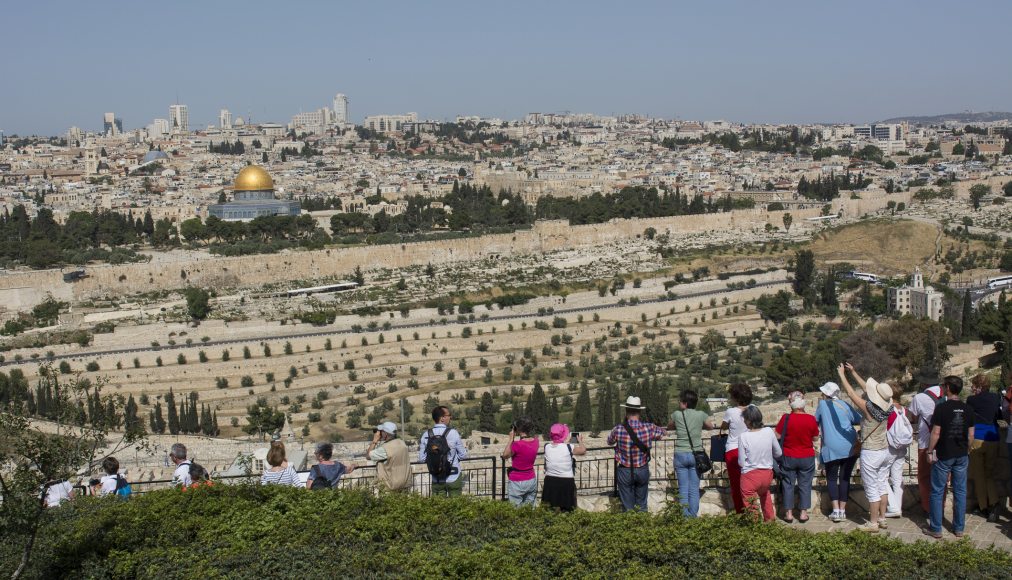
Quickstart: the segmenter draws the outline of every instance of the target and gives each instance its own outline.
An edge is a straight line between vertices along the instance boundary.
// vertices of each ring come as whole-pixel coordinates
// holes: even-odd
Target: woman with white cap
[[[849,486],[852,472],[857,460],[857,455],[850,455],[858,436],[854,426],[861,422],[861,414],[852,406],[839,398],[840,387],[837,383],[828,382],[819,388],[823,395],[815,413],[815,418],[820,428],[822,437],[819,457],[826,473],[828,490],[833,508],[830,518],[834,523],[846,520],[846,507],[849,495]]]
[[[859,528],[862,531],[874,533],[887,527],[884,515],[888,502],[889,487],[888,482],[889,471],[893,459],[888,446],[886,423],[889,413],[893,392],[888,384],[879,382],[872,378],[862,379],[849,362],[838,366],[838,373],[843,389],[862,415],[860,446],[860,461],[862,480],[869,505],[869,522]],[[865,397],[859,396],[847,379],[848,370],[865,392]]]

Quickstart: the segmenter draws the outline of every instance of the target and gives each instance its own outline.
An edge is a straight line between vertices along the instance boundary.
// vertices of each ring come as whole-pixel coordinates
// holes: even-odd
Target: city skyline
[[[19,25],[6,33],[10,45],[33,47],[9,63],[11,84],[0,99],[0,129],[10,134],[62,134],[71,126],[100,131],[104,112],[114,111],[126,130],[146,127],[177,102],[188,106],[192,130],[218,124],[220,110],[259,121],[285,123],[295,114],[332,106],[335,93],[344,93],[353,103],[350,121],[360,125],[366,116],[417,111],[420,119],[450,119],[459,114],[517,119],[529,112],[577,111],[605,115],[635,113],[665,118],[722,119],[738,122],[870,122],[896,116],[1012,109],[1012,79],[1004,74],[1002,25],[1012,14],[1012,5],[985,1],[954,10],[941,2],[851,3],[832,8],[795,2],[780,2],[773,8],[734,1],[688,7],[648,2],[623,8],[629,18],[617,19],[613,5],[601,3],[512,4],[507,8],[445,2],[434,8],[406,4],[333,8],[316,2],[283,7],[260,3],[200,5],[184,2],[173,12],[123,5],[98,12],[88,5],[61,3],[59,10],[20,3],[8,11]],[[298,19],[299,14],[323,14],[317,19]],[[168,33],[188,28],[186,39]],[[102,28],[102,36],[80,33]]]

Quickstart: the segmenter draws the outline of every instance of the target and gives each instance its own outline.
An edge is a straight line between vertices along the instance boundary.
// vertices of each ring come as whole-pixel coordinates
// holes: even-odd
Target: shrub
[[[340,490],[322,495],[288,487],[219,485],[190,491],[165,490],[135,496],[129,502],[84,498],[43,514],[46,521],[25,577],[272,577],[278,569],[297,570],[299,576],[360,577],[367,570],[386,576],[438,577],[462,575],[493,578],[568,577],[685,577],[703,570],[711,577],[839,578],[856,576],[942,578],[1005,577],[1012,560],[1006,551],[974,549],[968,542],[946,543],[944,551],[934,543],[904,544],[901,540],[855,533],[809,533],[776,525],[758,524],[739,516],[686,519],[671,510],[663,515],[591,513],[557,514],[542,510],[518,510],[505,502],[461,498],[449,499]],[[0,566],[13,570],[19,555],[15,541],[0,544]],[[439,521],[441,554],[435,559],[426,547],[432,542],[432,521]],[[578,538],[582,541],[545,541],[552,538]]]

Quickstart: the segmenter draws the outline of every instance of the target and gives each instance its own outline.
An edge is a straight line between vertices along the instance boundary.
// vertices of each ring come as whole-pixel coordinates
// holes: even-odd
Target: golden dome
[[[272,178],[264,168],[256,165],[250,165],[243,168],[236,177],[234,184],[234,191],[256,191],[273,190],[274,186]]]

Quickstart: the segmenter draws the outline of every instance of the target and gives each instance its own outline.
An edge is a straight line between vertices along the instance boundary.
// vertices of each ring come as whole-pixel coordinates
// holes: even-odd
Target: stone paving
[[[901,517],[887,519],[887,529],[880,530],[877,534],[896,538],[909,543],[923,540],[944,542],[958,540],[951,531],[951,497],[947,501],[947,509],[943,518],[943,536],[941,540],[935,540],[922,533],[921,528],[927,525],[927,516],[918,506],[905,511]],[[995,548],[1012,552],[1012,521],[1007,509],[998,523],[988,523],[985,517],[970,513],[966,514],[965,534],[964,538],[978,548]],[[848,508],[848,520],[844,522],[834,523],[821,513],[812,512],[810,521],[804,524],[796,522],[788,524],[779,519],[780,524],[807,531],[830,533],[853,531],[868,521],[866,512]]]

